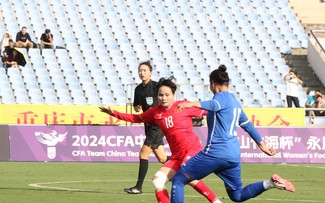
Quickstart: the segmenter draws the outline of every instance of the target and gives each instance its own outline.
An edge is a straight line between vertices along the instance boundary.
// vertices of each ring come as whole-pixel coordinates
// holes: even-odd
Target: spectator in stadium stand
[[[286,98],[288,107],[290,108],[292,107],[292,103],[294,103],[295,107],[299,108],[300,107],[298,95],[299,87],[299,85],[303,85],[303,81],[296,76],[296,73],[292,70],[291,70],[284,76],[284,80],[285,82],[287,87]]]
[[[267,147],[261,136],[247,117],[243,110],[241,105],[233,94],[229,92],[229,85],[230,79],[228,75],[226,66],[221,65],[211,73],[209,77],[210,85],[210,90],[215,94],[211,100],[196,102],[184,102],[178,104],[178,110],[181,112],[189,108],[195,108],[207,111],[207,115],[208,133],[206,145],[204,149],[191,158],[181,167],[173,178],[171,196],[171,203],[184,203],[184,186],[192,180],[199,180],[213,173],[223,180],[227,192],[230,199],[235,202],[242,202],[255,197],[267,190],[273,188],[283,189],[294,192],[295,188],[291,182],[283,179],[279,175],[274,175],[269,179],[242,187],[241,172],[240,146],[237,134],[237,126],[241,126],[250,136],[256,143],[262,152],[269,156],[275,155],[275,149]]]
[[[311,107],[312,108],[325,108],[325,106],[324,99],[322,95],[318,95],[316,98],[316,102],[313,103]],[[323,110],[312,110],[314,111],[310,111],[311,119],[311,124],[315,123],[314,122],[315,117],[318,116],[325,116],[325,111]]]
[[[6,73],[8,68],[18,68],[20,66],[25,66],[26,62],[26,60],[23,54],[24,53],[19,52],[17,49],[13,48],[12,53],[8,54],[4,63],[6,69]]]
[[[16,46],[19,48],[26,48],[28,52],[29,47],[30,48],[33,48],[34,47],[34,43],[33,43],[29,34],[28,32],[27,34],[27,29],[24,25],[24,27],[22,27],[21,31],[18,32],[16,36]]]
[[[50,30],[51,29],[46,29],[44,33],[41,36],[40,40],[41,44],[40,46],[41,50],[45,48],[49,48],[52,49],[54,48],[53,43],[53,35]]]
[[[13,53],[9,55],[6,59],[4,63],[6,69],[9,68],[18,68],[18,61],[17,54],[17,50],[13,50]]]
[[[14,61],[14,53],[13,53],[15,49],[14,47],[14,43],[12,39],[9,39],[8,43],[9,42],[8,46],[6,46],[3,52],[2,63],[3,61],[4,67],[7,73],[7,69],[11,67],[15,67],[17,66],[18,68],[18,65],[16,61]]]
[[[5,47],[9,46],[9,41],[11,38],[11,36],[7,31],[3,36],[0,43],[1,43],[0,54],[2,58],[3,54],[3,53],[5,49]]]
[[[320,90],[315,90],[314,94],[309,96],[306,101],[305,104],[305,108],[311,108],[312,106],[316,101],[317,96],[320,95],[321,95],[321,94]],[[309,111],[306,111],[306,115],[309,115]]]
[[[149,125],[157,125],[161,129],[165,136],[169,145],[172,154],[169,161],[164,164],[154,176],[152,180],[154,186],[156,190],[156,198],[159,203],[169,203],[169,196],[168,191],[166,188],[166,183],[171,180],[180,167],[192,156],[193,156],[202,149],[199,138],[193,131],[192,117],[200,117],[206,114],[206,112],[197,108],[188,108],[181,111],[177,111],[178,104],[186,101],[175,101],[175,94],[177,87],[175,83],[170,78],[168,79],[162,78],[158,83],[158,99],[159,105],[155,106],[140,114],[129,114],[123,113],[113,110],[109,107],[99,107],[101,111],[122,120],[130,122],[139,123],[144,122]],[[220,202],[214,193],[205,184],[202,180],[192,180],[189,184],[197,191],[211,202]]]
[[[124,191],[130,194],[142,194],[142,186],[146,175],[148,170],[148,163],[149,155],[153,152],[157,158],[160,163],[165,163],[169,158],[165,153],[163,140],[164,136],[162,132],[158,126],[154,125],[144,125],[146,138],[142,147],[139,154],[140,166],[139,164],[138,179],[135,187],[125,188]],[[152,80],[151,79],[152,71],[152,67],[150,61],[146,61],[139,64],[138,69],[139,78],[141,79],[142,83],[135,88],[134,97],[133,107],[136,112],[146,111],[150,108],[154,106],[158,105],[157,90],[157,82]]]
[[[4,49],[2,53],[2,62],[5,62],[9,56],[12,56],[14,48],[14,43],[12,39],[9,39],[8,42],[8,44]]]

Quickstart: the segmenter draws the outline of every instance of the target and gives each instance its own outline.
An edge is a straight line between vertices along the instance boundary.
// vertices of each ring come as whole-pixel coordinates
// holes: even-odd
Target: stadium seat
[[[15,104],[16,102],[12,94],[7,94],[9,95],[3,95],[1,98],[1,103],[6,104]]]
[[[269,75],[269,71],[277,71],[282,76],[288,70],[280,54],[290,54],[292,48],[307,47],[308,38],[286,0],[278,0],[274,2],[254,0],[204,1],[160,1],[136,0],[120,1],[81,1],[63,0],[37,1],[29,0],[21,1],[11,0],[2,4],[3,23],[7,25],[5,29],[17,33],[18,27],[25,21],[32,37],[38,39],[46,27],[51,29],[57,45],[65,47],[67,49],[45,49],[40,56],[39,49],[30,49],[28,53],[31,67],[28,71],[24,69],[16,74],[22,76],[27,89],[36,88],[35,83],[26,81],[38,80],[39,88],[53,89],[48,81],[52,80],[55,89],[78,89],[78,84],[93,83],[93,89],[105,89],[104,80],[116,81],[124,84],[138,82],[138,77],[135,69],[138,62],[143,60],[150,59],[154,65],[154,78],[170,76],[172,70],[179,69],[184,71],[186,77],[177,77],[179,82],[196,83],[209,84],[208,76],[211,70],[215,68],[215,64],[226,64],[229,70],[234,70],[238,73],[249,71],[259,78],[265,75],[262,70],[269,76],[270,82],[275,85],[281,84],[281,80]],[[252,79],[247,79],[253,75],[243,73],[242,77],[248,86],[259,85]],[[241,79],[234,76],[231,80],[236,84],[242,84]],[[128,69],[132,74],[121,74],[120,69]],[[16,73],[9,73],[10,82],[20,76],[10,76]],[[13,88],[20,88],[22,84],[14,83]],[[27,12],[32,10],[40,12],[33,15]],[[95,73],[93,70],[103,70]],[[33,70],[36,76],[33,80]],[[258,84],[265,84],[258,80]],[[238,69],[231,67],[244,67]],[[110,98],[105,101],[111,102]],[[118,102],[124,101],[119,98]]]
[[[259,107],[259,105],[256,99],[252,98],[251,98],[245,97],[247,98],[243,98],[242,101],[242,106],[245,107]]]
[[[271,106],[274,107],[283,107],[281,108],[285,107],[284,101],[282,99],[278,98],[273,98],[275,99],[270,99],[271,103]]]
[[[89,105],[93,105],[98,106],[102,104],[99,98],[97,97],[88,97],[88,100],[87,101]]]

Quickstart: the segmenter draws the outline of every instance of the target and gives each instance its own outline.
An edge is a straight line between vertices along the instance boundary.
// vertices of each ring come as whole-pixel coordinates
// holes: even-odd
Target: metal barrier
[[[308,123],[306,124],[311,125],[312,125],[316,123],[315,121],[319,119],[322,119],[324,123],[320,122],[319,123],[319,124],[324,125],[325,125],[325,116],[317,116],[314,118],[313,119],[310,112],[313,111],[325,111],[325,108],[305,108],[307,114],[308,111]]]
[[[321,54],[325,54],[325,49],[322,45],[318,39],[316,35],[321,34],[321,35],[325,35],[325,30],[311,30],[310,32],[312,37],[314,38],[315,42],[319,47],[320,48],[319,53]]]

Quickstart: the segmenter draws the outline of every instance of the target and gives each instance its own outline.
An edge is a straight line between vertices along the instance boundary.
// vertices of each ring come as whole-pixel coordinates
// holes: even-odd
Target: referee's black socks
[[[138,175],[138,179],[137,183],[135,187],[141,190],[142,188],[143,183],[148,170],[148,160],[146,159],[140,159],[140,162]]]

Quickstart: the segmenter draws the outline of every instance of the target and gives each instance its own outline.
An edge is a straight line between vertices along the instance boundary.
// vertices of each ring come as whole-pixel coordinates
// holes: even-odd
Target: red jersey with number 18
[[[138,115],[134,114],[126,114],[115,111],[113,111],[115,117],[123,120],[135,123],[145,122],[147,125],[153,124],[157,125],[163,132],[166,138],[171,150],[172,154],[171,159],[182,159],[188,152],[193,150],[200,151],[202,148],[200,141],[197,135],[193,132],[193,128],[192,117],[196,117],[198,118],[206,114],[207,112],[201,109],[193,107],[189,108],[182,108],[181,111],[177,111],[178,103],[187,101],[176,101],[170,109],[165,109],[162,105],[155,106],[149,109],[143,113]]]

